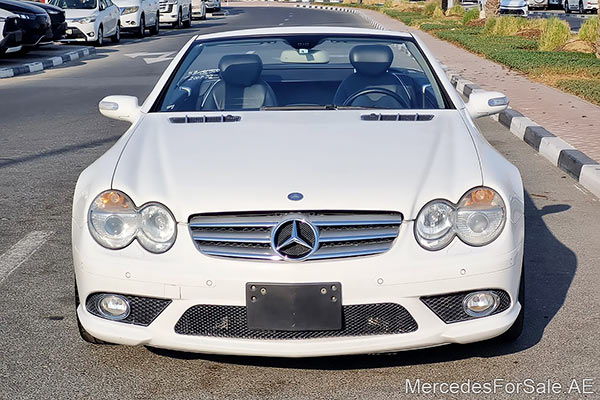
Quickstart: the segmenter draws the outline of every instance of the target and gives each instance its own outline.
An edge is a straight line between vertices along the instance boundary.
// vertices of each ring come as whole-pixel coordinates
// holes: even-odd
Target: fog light
[[[500,301],[499,297],[494,293],[489,291],[481,291],[468,294],[463,301],[463,309],[469,316],[476,317],[482,317],[487,316],[494,312],[498,308]]]
[[[122,320],[128,317],[130,312],[130,306],[128,301],[125,297],[118,295],[103,295],[98,301],[98,309],[102,316],[108,319],[115,320]]]

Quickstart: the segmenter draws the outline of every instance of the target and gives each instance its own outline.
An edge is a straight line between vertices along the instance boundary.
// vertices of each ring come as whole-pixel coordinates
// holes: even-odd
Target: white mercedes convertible
[[[115,145],[81,174],[74,195],[72,233],[78,322],[82,338],[88,342],[139,345],[194,352],[237,355],[299,357],[385,352],[455,343],[468,343],[493,338],[512,341],[523,329],[523,297],[524,193],[519,171],[489,145],[472,121],[505,109],[509,99],[497,92],[474,91],[466,105],[448,80],[438,62],[418,38],[406,33],[358,29],[320,27],[248,30],[198,36],[189,41],[170,64],[142,106],[130,96],[108,96],[99,103],[100,112],[107,117],[130,122],[131,126]]]

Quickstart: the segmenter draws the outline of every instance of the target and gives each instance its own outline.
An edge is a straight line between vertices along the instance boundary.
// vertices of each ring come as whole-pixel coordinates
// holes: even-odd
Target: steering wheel
[[[381,94],[385,96],[391,97],[399,103],[403,107],[401,108],[409,109],[411,108],[407,101],[402,97],[396,93],[390,90],[382,88],[367,88],[355,93],[349,97],[344,101],[343,106],[347,106],[351,105],[354,101],[360,97],[370,94]]]

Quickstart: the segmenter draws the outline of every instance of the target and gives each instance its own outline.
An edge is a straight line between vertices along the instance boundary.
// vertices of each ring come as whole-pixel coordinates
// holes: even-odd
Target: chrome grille
[[[192,237],[199,250],[206,255],[221,257],[278,261],[284,260],[272,246],[273,231],[283,222],[295,219],[308,222],[316,228],[318,235],[316,249],[305,260],[318,260],[373,255],[388,251],[397,237],[402,220],[402,214],[395,212],[361,212],[303,211],[305,212],[290,212],[227,214],[204,214],[192,216],[189,224]]]

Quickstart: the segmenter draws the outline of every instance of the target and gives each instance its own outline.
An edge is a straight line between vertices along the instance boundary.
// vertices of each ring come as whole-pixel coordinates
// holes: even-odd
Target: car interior
[[[226,55],[221,58],[216,69],[194,71],[178,81],[166,94],[159,111],[244,111],[278,109],[308,109],[328,107],[334,108],[397,109],[434,109],[445,108],[443,103],[433,90],[430,80],[424,72],[415,68],[403,68],[393,67],[394,53],[389,45],[375,44],[362,44],[351,47],[346,63],[329,63],[328,57],[318,53],[297,53],[305,59],[322,58],[321,62],[272,63],[265,65],[259,55],[251,53]]]

